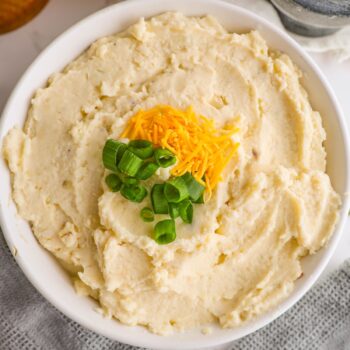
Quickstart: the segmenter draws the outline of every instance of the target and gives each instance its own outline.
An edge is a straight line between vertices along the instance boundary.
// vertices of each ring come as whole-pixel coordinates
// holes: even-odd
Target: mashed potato
[[[300,83],[301,73],[288,56],[270,50],[258,32],[243,34],[230,34],[212,17],[190,18],[178,13],[166,13],[146,21],[142,19],[123,33],[100,39],[61,72],[51,77],[46,87],[38,90],[33,99],[24,129],[12,128],[5,140],[3,151],[13,175],[13,196],[21,216],[29,221],[40,244],[52,253],[71,274],[78,292],[96,298],[107,316],[114,317],[128,325],[145,325],[153,332],[164,334],[214,322],[224,327],[235,327],[271,308],[289,295],[297,278],[302,274],[300,261],[303,256],[314,253],[327,243],[337,220],[340,197],[333,189],[326,171],[326,155],[323,143],[326,137],[319,113],[312,109],[306,93]],[[183,110],[191,104],[195,111],[213,119],[218,128],[234,119],[240,128],[238,158],[227,166],[222,180],[207,203],[196,207],[192,225],[177,223],[177,241],[160,247],[150,236],[153,225],[140,220],[139,210],[146,205],[129,202],[118,193],[112,193],[103,184],[104,170],[101,160],[102,148],[107,138],[119,136],[128,121],[140,108],[147,109],[159,104],[167,104]],[[156,175],[161,178],[168,175],[163,173]]]

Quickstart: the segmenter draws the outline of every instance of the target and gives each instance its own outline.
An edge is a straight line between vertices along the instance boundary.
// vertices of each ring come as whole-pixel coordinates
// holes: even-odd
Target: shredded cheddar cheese
[[[225,167],[236,153],[240,143],[234,142],[231,137],[238,129],[231,125],[219,130],[215,128],[213,121],[201,115],[196,115],[191,106],[184,111],[176,109],[170,106],[160,105],[146,111],[141,110],[132,117],[120,137],[124,138],[148,140],[157,146],[169,149],[176,155],[178,161],[171,170],[171,174],[175,176],[180,176],[189,171],[195,178],[199,182],[206,186],[206,190],[209,195],[221,179],[221,174]]]

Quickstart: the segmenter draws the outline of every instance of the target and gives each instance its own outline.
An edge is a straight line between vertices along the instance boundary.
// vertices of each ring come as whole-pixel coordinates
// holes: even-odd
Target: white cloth
[[[315,38],[304,37],[288,32],[292,37],[308,51],[313,52],[330,52],[338,62],[341,62],[350,59],[350,26],[348,26],[331,35],[323,37]],[[270,2],[263,0],[225,0],[228,2],[241,6],[265,18],[280,28],[286,31],[276,11]]]

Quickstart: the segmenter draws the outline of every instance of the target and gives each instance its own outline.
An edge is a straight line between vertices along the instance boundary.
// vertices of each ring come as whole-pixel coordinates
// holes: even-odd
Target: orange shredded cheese
[[[175,176],[180,176],[189,171],[195,178],[199,182],[206,186],[206,191],[210,197],[213,190],[221,179],[221,174],[228,163],[236,153],[240,143],[233,142],[231,136],[239,130],[232,125],[228,125],[221,129],[215,129],[213,121],[201,115],[196,115],[191,106],[184,111],[165,105],[160,105],[146,111],[140,110],[129,120],[127,125],[120,137],[123,138],[148,140],[157,146],[169,149],[176,155],[178,161],[171,170],[171,174]]]

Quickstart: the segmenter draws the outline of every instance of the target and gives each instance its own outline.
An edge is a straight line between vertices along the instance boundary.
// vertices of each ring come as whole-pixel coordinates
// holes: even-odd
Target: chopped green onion
[[[117,157],[117,162],[118,164],[121,159],[124,153],[127,148],[127,145],[123,143],[122,143],[119,148],[118,150]]]
[[[154,214],[151,208],[146,207],[141,210],[140,215],[144,222],[150,222],[154,221]]]
[[[179,215],[179,204],[177,203],[169,203],[169,214],[172,219],[176,219]]]
[[[131,185],[135,185],[139,184],[139,180],[135,178],[131,177],[125,177],[123,181],[124,184]]]
[[[140,168],[143,162],[141,158],[140,158],[129,150],[125,150],[121,159],[118,164],[118,167],[121,172],[129,176],[135,176],[138,171]]]
[[[205,187],[201,184],[193,177],[191,173],[188,172],[183,175],[182,176],[186,184],[188,190],[189,196],[192,201],[197,201],[203,193],[205,189]]]
[[[122,185],[122,181],[121,180],[118,176],[119,175],[114,174],[110,174],[106,176],[105,181],[109,189],[113,192],[118,192],[120,189]]]
[[[168,203],[164,195],[164,189],[165,185],[163,184],[155,184],[152,189],[151,192],[151,200],[153,209],[156,214],[168,214]]]
[[[144,163],[140,168],[137,174],[136,173],[136,178],[140,179],[141,180],[145,180],[151,177],[157,171],[159,167],[158,164],[150,162],[146,162],[148,163]]]
[[[142,202],[142,201],[147,195],[147,191],[145,187],[140,185],[131,185],[123,184],[121,187],[120,192],[125,198],[133,202]]]
[[[112,139],[108,139],[105,144],[103,149],[102,156],[104,167],[112,171],[117,171],[118,154],[121,149],[125,146],[126,147],[127,146],[118,141]]]
[[[153,234],[153,239],[159,244],[167,244],[172,242],[176,239],[176,235],[175,224],[174,220],[168,219],[167,220],[163,220],[158,222],[155,226]]]
[[[167,149],[163,149],[159,148],[154,151],[154,156],[157,163],[160,167],[165,168],[166,168],[176,163],[176,158],[174,154]]]
[[[175,177],[165,183],[164,193],[166,198],[168,202],[173,203],[178,203],[185,199],[189,196],[188,190],[185,182],[183,178],[179,177]]]
[[[202,193],[199,198],[196,200],[192,200],[191,199],[192,203],[199,204],[203,204],[204,202],[204,197]]]
[[[146,159],[152,156],[153,154],[153,148],[152,143],[146,140],[133,140],[129,142],[128,146],[129,150],[135,154],[142,159]]]
[[[180,216],[185,223],[192,223],[193,215],[193,207],[191,202],[189,201],[191,200],[186,199],[179,204],[179,212]]]

